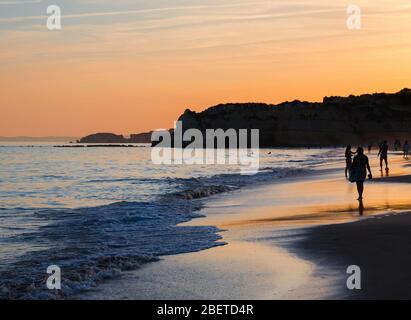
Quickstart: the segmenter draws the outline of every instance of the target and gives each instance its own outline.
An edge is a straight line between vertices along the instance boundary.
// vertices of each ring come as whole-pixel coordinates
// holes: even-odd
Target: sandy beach
[[[309,175],[280,179],[272,183],[250,187],[226,194],[212,196],[201,211],[204,217],[190,221],[184,225],[216,226],[223,230],[221,234],[226,245],[198,252],[163,257],[159,262],[150,263],[135,271],[125,273],[120,279],[104,282],[94,290],[78,295],[77,299],[335,299],[410,298],[411,270],[411,246],[409,242],[411,229],[411,204],[409,197],[411,189],[408,162],[393,154],[389,178],[379,172],[376,155],[369,155],[375,179],[366,183],[363,206],[356,201],[355,185],[346,182],[342,166],[320,168]],[[346,285],[347,275],[346,270],[349,265],[359,265],[362,273],[362,290],[348,290]]]

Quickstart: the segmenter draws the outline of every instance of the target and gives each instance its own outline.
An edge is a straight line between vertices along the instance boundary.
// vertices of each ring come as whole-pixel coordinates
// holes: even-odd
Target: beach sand
[[[145,265],[141,269],[126,273],[119,279],[105,282],[94,290],[80,295],[78,299],[336,299],[405,298],[410,297],[408,288],[411,276],[411,243],[411,214],[405,213],[411,210],[411,183],[406,162],[398,157],[394,158],[389,177],[374,170],[375,179],[366,184],[363,207],[356,200],[356,186],[344,180],[342,167],[318,170],[315,174],[277,180],[271,184],[249,187],[232,193],[213,196],[201,211],[206,217],[190,221],[187,225],[214,225],[226,231],[220,233],[227,245],[192,253],[163,257],[160,261]],[[347,290],[346,283],[348,276],[346,270],[349,265],[359,265],[362,272],[362,290]],[[372,163],[373,168],[379,167],[374,156]]]
[[[379,216],[353,223],[321,226],[310,230],[306,237],[288,248],[304,259],[308,259],[321,266],[326,266],[328,270],[332,270],[333,276],[339,284],[336,288],[339,292],[337,297],[348,299],[411,299],[411,213],[393,215]],[[348,277],[346,270],[349,265],[359,266],[361,270],[361,290],[348,290],[345,284]]]

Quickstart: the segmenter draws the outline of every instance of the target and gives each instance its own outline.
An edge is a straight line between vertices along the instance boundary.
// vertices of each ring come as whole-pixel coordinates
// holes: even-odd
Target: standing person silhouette
[[[357,155],[354,157],[352,165],[350,171],[350,182],[356,182],[358,194],[359,195],[358,200],[361,202],[363,198],[364,184],[365,179],[366,181],[367,173],[367,169],[369,173],[368,178],[372,180],[372,174],[370,166],[368,157],[364,154],[364,150],[362,147],[358,147],[357,151]]]
[[[403,147],[404,157],[404,159],[408,159],[409,157],[410,146],[408,142],[408,140],[404,143]]]
[[[383,170],[383,160],[385,163],[385,169],[388,173],[389,170],[388,165],[388,145],[386,140],[380,145],[380,149],[378,155],[380,158],[380,167],[381,173]]]
[[[348,175],[348,171],[349,171],[352,164],[352,157],[355,153],[351,151],[351,145],[349,145],[346,147],[345,154],[346,161],[345,176],[347,179]]]

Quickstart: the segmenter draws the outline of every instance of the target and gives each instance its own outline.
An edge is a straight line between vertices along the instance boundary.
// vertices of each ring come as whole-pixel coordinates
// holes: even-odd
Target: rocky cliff
[[[188,109],[179,118],[182,122],[184,131],[190,128],[196,128],[204,132],[208,129],[260,129],[260,147],[281,147],[332,146],[350,144],[361,144],[376,143],[384,139],[390,140],[397,139],[411,139],[411,89],[404,89],[394,94],[379,93],[345,97],[325,97],[322,103],[314,103],[298,101],[287,102],[276,105],[257,103],[225,104],[215,106],[198,113]]]

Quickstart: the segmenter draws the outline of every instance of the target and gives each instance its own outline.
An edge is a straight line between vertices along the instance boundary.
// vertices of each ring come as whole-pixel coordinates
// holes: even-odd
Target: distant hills
[[[377,143],[385,139],[392,141],[396,139],[411,141],[411,89],[404,89],[395,94],[379,93],[345,97],[325,97],[321,103],[314,103],[302,101],[285,102],[277,105],[258,103],[234,103],[217,105],[200,112],[195,112],[188,109],[178,118],[183,124],[183,131],[192,128],[200,129],[203,133],[207,129],[260,129],[260,147],[284,147],[333,146],[351,144],[362,144]]]
[[[66,142],[75,141],[79,138],[75,137],[68,137],[62,136],[64,137],[54,136],[38,137],[22,136],[8,137],[4,137],[0,136],[0,141],[7,142]]]

